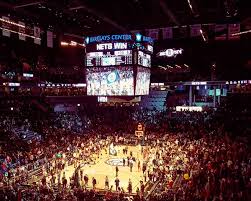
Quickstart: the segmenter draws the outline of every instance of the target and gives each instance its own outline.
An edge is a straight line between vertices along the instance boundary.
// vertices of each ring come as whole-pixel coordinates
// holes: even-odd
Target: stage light
[[[251,28],[250,30],[240,32],[232,34],[232,36],[235,36],[249,33],[251,32]]]
[[[16,23],[12,21],[1,18],[0,17],[0,21],[4,22],[5,23],[6,23],[17,26],[23,28],[25,28],[25,25],[23,25]]]
[[[194,10],[191,2],[189,1],[191,0],[187,0],[187,2],[192,12],[193,14],[194,12]]]
[[[194,1],[192,2],[191,0],[187,0],[188,5],[194,17],[199,17],[199,14],[197,10],[198,10],[197,7],[197,6]]]
[[[70,44],[66,42],[64,42],[62,40],[61,45],[62,46],[68,46]]]
[[[166,70],[167,68],[162,66],[158,66],[158,67],[163,69]]]
[[[202,37],[205,42],[207,41],[207,40],[202,29],[200,29],[200,32]]]
[[[77,42],[73,41],[71,41],[70,46],[77,46]]]

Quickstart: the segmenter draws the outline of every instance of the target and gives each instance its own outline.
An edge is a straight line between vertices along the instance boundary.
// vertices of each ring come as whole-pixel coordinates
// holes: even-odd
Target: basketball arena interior
[[[251,200],[251,17],[251,1],[226,0],[72,0],[0,0],[0,201],[246,201]]]

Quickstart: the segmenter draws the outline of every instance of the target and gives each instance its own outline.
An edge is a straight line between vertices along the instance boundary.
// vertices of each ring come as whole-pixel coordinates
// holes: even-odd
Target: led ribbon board
[[[110,41],[131,41],[132,39],[132,35],[128,34],[122,34],[120,35],[102,35],[98,36],[86,37],[85,40],[86,44],[95,43],[105,42]]]
[[[103,35],[87,37],[85,39],[85,43],[87,44],[94,43],[98,43],[112,41],[131,41],[142,42],[153,43],[153,39],[150,37],[144,36],[138,33],[135,36],[131,34],[127,34],[111,35]]]

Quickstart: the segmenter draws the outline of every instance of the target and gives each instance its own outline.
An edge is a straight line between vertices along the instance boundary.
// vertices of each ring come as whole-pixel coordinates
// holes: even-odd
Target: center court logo
[[[110,159],[106,161],[107,164],[113,166],[123,166],[123,159],[119,158],[112,158],[114,159]],[[127,163],[127,159],[125,159],[126,161]]]

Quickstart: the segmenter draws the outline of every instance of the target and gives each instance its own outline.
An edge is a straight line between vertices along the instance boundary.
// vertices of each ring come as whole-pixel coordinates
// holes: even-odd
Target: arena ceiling
[[[51,29],[59,34],[66,33],[78,36],[82,39],[85,35],[94,35],[110,33],[127,33],[131,30],[142,30],[150,28],[158,28],[172,26],[178,26],[194,24],[215,23],[241,23],[241,30],[247,30],[251,29],[251,16],[250,12],[251,4],[250,0],[243,1],[239,0],[0,0],[0,15],[8,16],[16,21],[23,21],[28,25],[36,25],[45,30]],[[168,41],[158,41],[155,46],[164,47],[182,47],[186,53],[179,61],[174,59],[173,64],[188,64],[191,68],[191,72],[197,75],[197,71],[204,76],[210,75],[210,67],[212,63],[216,62],[223,79],[235,77],[239,74],[240,78],[249,76],[251,67],[250,62],[251,58],[249,54],[250,50],[250,42],[246,40],[240,42],[233,42],[228,46],[224,43],[216,44],[212,39],[210,43],[206,43],[200,44],[202,40],[196,41],[192,39],[179,40],[181,41],[173,40],[173,44]],[[152,68],[152,75],[158,80],[167,80],[166,71],[161,68],[157,68],[161,63],[153,59],[153,64],[156,68]],[[82,63],[82,57],[79,57],[79,63],[75,57],[71,57],[70,64],[75,63],[79,64]],[[250,38],[250,33],[241,38]],[[64,59],[61,63],[67,63]]]
[[[132,30],[170,26],[186,25],[200,23],[212,23],[240,21],[245,21],[249,17],[249,13],[251,2],[247,1],[240,2],[240,0],[153,0],[36,0],[0,0],[0,14],[20,18],[29,23],[38,24],[42,27],[47,28],[50,26],[54,29],[58,31],[83,35],[90,35],[113,32],[128,32]]]

